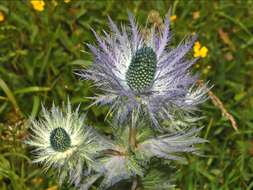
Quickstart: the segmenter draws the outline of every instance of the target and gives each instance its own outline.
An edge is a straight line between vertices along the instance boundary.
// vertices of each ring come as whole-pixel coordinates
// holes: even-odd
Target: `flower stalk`
[[[130,150],[133,151],[135,150],[136,146],[136,135],[137,131],[135,127],[131,126],[129,126],[129,142]]]
[[[138,110],[134,109],[132,112],[131,117],[131,124],[129,126],[129,140],[128,138],[129,146],[131,151],[134,152],[136,147],[137,147],[136,137],[137,133],[137,125],[138,113],[139,115]]]
[[[132,112],[131,117],[131,124],[129,126],[129,146],[130,152],[133,152],[134,153],[137,146],[136,136],[137,134],[137,130],[136,121],[138,117],[138,115],[135,115],[139,113],[137,112],[136,114],[135,110],[136,112],[135,108]],[[131,185],[131,190],[136,190],[138,185],[137,175],[133,176],[132,187]],[[134,117],[137,116],[136,118]]]
[[[131,190],[136,190],[138,186],[138,180],[136,175],[133,179],[132,186],[131,185]]]

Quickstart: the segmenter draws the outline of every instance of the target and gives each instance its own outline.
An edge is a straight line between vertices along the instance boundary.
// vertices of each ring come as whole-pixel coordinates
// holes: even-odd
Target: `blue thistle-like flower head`
[[[186,60],[184,57],[190,50],[197,36],[191,37],[173,49],[168,49],[167,46],[170,39],[169,22],[168,17],[165,21],[165,26],[163,31],[159,33],[152,28],[150,34],[145,40],[142,35],[139,28],[135,22],[133,17],[129,15],[130,24],[130,28],[123,26],[119,29],[113,21],[109,18],[110,26],[112,33],[103,32],[105,36],[101,37],[95,32],[94,33],[97,40],[98,46],[88,45],[94,55],[94,63],[91,69],[79,73],[83,78],[94,81],[96,86],[103,90],[103,94],[93,97],[95,99],[94,104],[111,104],[111,111],[115,114],[118,121],[125,121],[129,113],[135,109],[142,112],[150,117],[155,126],[159,127],[159,119],[168,119],[173,120],[175,111],[181,111],[184,113],[188,113],[195,109],[197,105],[206,99],[205,95],[208,89],[205,86],[201,87],[196,87],[196,83],[197,77],[190,74],[189,69],[198,59],[190,60]]]

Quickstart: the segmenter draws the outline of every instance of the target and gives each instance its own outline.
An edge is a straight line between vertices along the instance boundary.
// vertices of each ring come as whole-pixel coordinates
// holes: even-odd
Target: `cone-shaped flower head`
[[[55,151],[62,152],[66,151],[67,150],[71,147],[71,141],[70,137],[64,128],[60,127],[56,127],[58,128],[53,129],[50,134],[50,143],[52,147]]]
[[[116,118],[120,121],[124,121],[132,110],[135,109],[142,112],[151,118],[152,122],[155,126],[159,126],[158,118],[165,119],[173,119],[175,111],[182,111],[182,113],[188,113],[195,109],[197,105],[206,99],[205,95],[207,90],[205,86],[200,88],[195,87],[197,78],[189,73],[189,68],[196,62],[197,58],[191,61],[184,59],[185,55],[189,52],[196,38],[195,36],[186,40],[173,49],[168,48],[168,43],[170,38],[169,25],[169,19],[165,19],[165,26],[163,32],[158,32],[152,28],[150,34],[144,39],[132,16],[129,16],[130,24],[130,28],[123,26],[119,29],[113,21],[109,18],[110,26],[112,31],[111,35],[104,31],[104,38],[94,32],[99,46],[88,45],[94,55],[94,63],[91,69],[79,73],[83,78],[94,81],[97,86],[103,91],[103,94],[93,97],[95,100],[94,104],[111,104],[111,111],[116,114]]]
[[[132,58],[131,62],[128,69],[126,73],[126,80],[129,87],[134,91],[138,93],[139,92],[143,92],[143,91],[151,86],[155,76],[157,61],[156,55],[152,48],[148,47],[144,47],[142,48],[137,50]]]
[[[67,104],[69,105],[61,110],[57,107],[53,106],[50,112],[43,108],[42,117],[39,121],[32,121],[31,129],[32,133],[31,137],[25,142],[34,147],[34,151],[35,157],[34,162],[44,163],[46,169],[52,167],[57,169],[61,180],[68,176],[70,182],[79,183],[83,174],[84,167],[91,169],[94,163],[93,159],[95,155],[109,144],[104,142],[102,138],[101,140],[90,127],[84,126],[84,117],[79,117],[78,109],[72,113],[70,103]]]

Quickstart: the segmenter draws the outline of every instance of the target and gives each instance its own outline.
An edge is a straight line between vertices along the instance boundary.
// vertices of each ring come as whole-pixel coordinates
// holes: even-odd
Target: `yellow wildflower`
[[[5,16],[3,12],[1,10],[0,13],[0,22],[3,22],[5,20]]]
[[[207,56],[208,51],[207,47],[203,46],[202,48],[200,42],[196,41],[198,42],[195,42],[193,49],[194,53],[194,57],[202,57],[203,58]]]
[[[200,42],[198,40],[196,43],[195,41],[194,48],[193,46],[194,52],[200,51],[199,50],[201,46]]]
[[[170,15],[170,21],[172,22],[176,20],[177,18],[177,16],[176,15],[172,15],[171,17]]]
[[[200,56],[204,58],[205,57],[207,56],[208,50],[204,45],[200,50]]]
[[[64,0],[65,3],[68,3],[72,0]]]
[[[30,1],[33,7],[36,11],[40,11],[40,12],[44,10],[45,2],[42,0],[32,0]]]

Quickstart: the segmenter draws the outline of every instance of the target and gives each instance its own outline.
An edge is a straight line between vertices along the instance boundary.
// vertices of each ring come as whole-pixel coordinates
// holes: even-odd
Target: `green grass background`
[[[57,189],[57,178],[52,176],[53,171],[44,174],[40,166],[31,164],[31,156],[29,148],[24,145],[23,141],[27,134],[27,117],[37,117],[41,107],[41,102],[50,107],[53,101],[58,105],[69,97],[74,106],[82,104],[82,112],[87,112],[88,122],[101,131],[110,134],[111,132],[108,122],[104,121],[107,108],[94,107],[88,110],[85,108],[92,102],[84,97],[93,95],[96,91],[89,82],[79,80],[73,73],[76,69],[89,66],[93,58],[84,43],[94,43],[95,39],[91,31],[90,26],[100,33],[102,29],[108,30],[107,19],[108,14],[118,23],[127,23],[127,11],[133,12],[140,24],[144,26],[148,15],[151,10],[157,10],[163,17],[170,7],[177,18],[172,25],[172,31],[173,35],[172,44],[176,44],[186,36],[194,32],[198,33],[200,43],[209,49],[208,57],[200,60],[194,70],[200,73],[201,79],[214,84],[212,91],[219,97],[227,109],[237,121],[239,133],[233,129],[230,122],[210,100],[200,108],[204,111],[200,114],[206,116],[202,122],[204,126],[201,136],[209,140],[211,142],[200,146],[204,156],[200,157],[187,155],[187,164],[180,164],[173,162],[173,167],[177,167],[177,172],[170,174],[173,179],[177,189],[188,190],[200,190],[204,189],[221,190],[248,190],[253,189],[253,58],[253,0],[234,1],[182,0],[173,1],[169,0],[123,0],[73,0],[69,3],[58,0],[58,6],[54,7],[52,1],[46,1],[45,11],[39,12],[34,10],[28,0],[0,0],[0,11],[4,13],[5,19],[0,25],[0,190],[41,190],[46,189],[53,190]],[[72,189],[72,187],[64,185],[61,189]],[[199,18],[192,18],[199,11]]]

